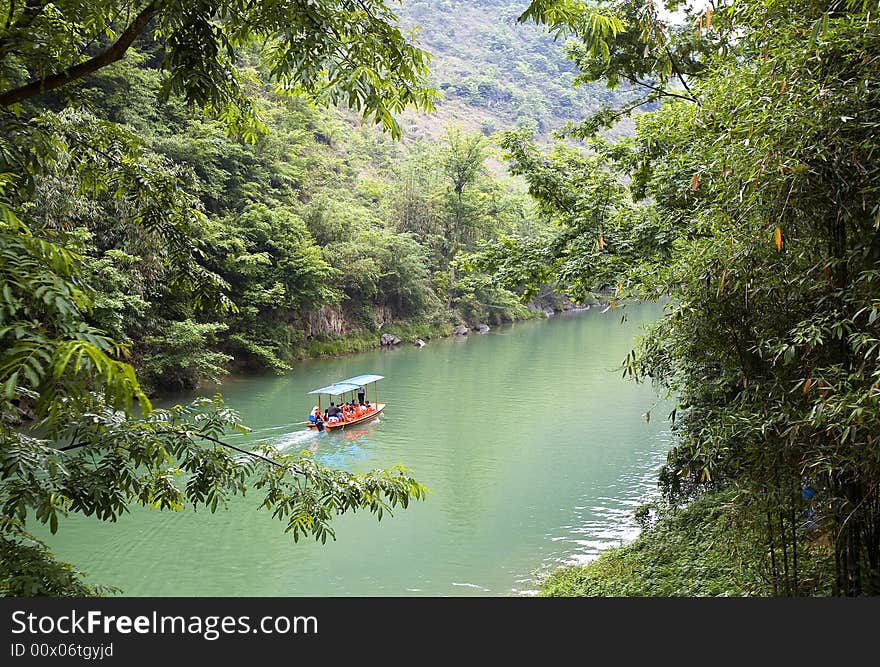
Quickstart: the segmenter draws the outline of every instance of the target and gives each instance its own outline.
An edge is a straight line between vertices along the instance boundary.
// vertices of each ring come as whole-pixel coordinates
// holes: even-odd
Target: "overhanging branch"
[[[99,54],[90,59],[63,71],[44,78],[34,80],[18,88],[10,90],[0,94],[0,106],[6,107],[26,100],[39,94],[56,89],[90,74],[123,58],[127,50],[153,17],[158,13],[161,0],[152,0],[137,16],[113,44]]]

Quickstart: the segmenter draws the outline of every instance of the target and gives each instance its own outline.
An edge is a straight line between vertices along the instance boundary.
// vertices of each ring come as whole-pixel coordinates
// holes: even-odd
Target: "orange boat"
[[[375,383],[385,376],[373,375],[360,375],[337,382],[331,385],[310,391],[308,395],[318,395],[317,411],[323,421],[323,428],[327,430],[342,429],[372,420],[384,411],[385,404],[379,402],[377,387]],[[323,420],[323,412],[321,406],[321,396],[325,394],[334,397],[341,397],[345,401],[346,396],[350,394],[350,400],[358,405],[353,411],[343,411],[339,418]],[[360,405],[356,395],[363,386],[365,394],[365,405]],[[318,428],[313,412],[309,417],[308,428],[313,429]],[[370,384],[373,388],[373,402],[370,401]]]

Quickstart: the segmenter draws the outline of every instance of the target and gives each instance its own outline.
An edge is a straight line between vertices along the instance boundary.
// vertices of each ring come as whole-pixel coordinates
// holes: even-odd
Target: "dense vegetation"
[[[727,490],[706,493],[682,508],[666,506],[640,508],[643,530],[633,543],[605,550],[587,566],[569,566],[552,571],[542,582],[541,594],[545,596],[662,597],[747,596],[771,596],[775,594],[769,552],[762,540],[763,516],[745,514],[737,508],[733,491]],[[801,573],[802,588],[813,595],[829,595],[832,590],[827,572],[833,565],[829,551],[820,545],[806,545],[810,550]],[[657,511],[660,517],[647,518]]]
[[[276,94],[268,68],[250,50],[241,55],[238,75],[250,81],[249,107],[258,117],[262,132],[229,135],[228,119],[193,114],[182,98],[160,99],[167,82],[153,64],[160,59],[163,44],[143,38],[128,50],[125,60],[96,72],[77,87],[76,105],[43,95],[39,100],[71,119],[75,105],[77,124],[99,121],[139,143],[141,151],[183,181],[201,220],[187,230],[202,259],[201,266],[222,281],[235,312],[195,311],[191,297],[168,282],[161,260],[165,238],[141,233],[125,220],[122,228],[110,196],[101,201],[74,193],[76,184],[57,167],[35,182],[30,207],[33,226],[59,228],[64,219],[65,245],[81,254],[96,295],[90,322],[130,348],[130,360],[149,389],[186,389],[235,369],[288,371],[296,357],[378,343],[379,330],[425,336],[449,330],[460,321],[496,323],[529,315],[514,295],[475,276],[456,281],[452,260],[461,249],[502,232],[515,233],[534,224],[528,196],[491,177],[483,164],[493,151],[487,141],[451,126],[440,142],[418,141],[403,147],[345,111],[319,109],[303,97]]]
[[[565,59],[564,39],[557,39],[539,26],[517,20],[528,7],[528,2],[513,0],[405,0],[400,15],[407,25],[418,26],[419,41],[436,57],[432,63],[431,82],[444,94],[438,105],[439,119],[458,119],[472,130],[486,134],[520,125],[529,125],[543,136],[569,122],[578,120],[607,104],[626,98],[626,91],[611,90],[599,84],[586,83],[577,89],[572,86],[578,70],[573,63]],[[402,123],[405,132],[416,134],[432,134],[432,121],[407,115]]]
[[[878,594],[880,585],[880,176],[876,163],[878,115],[876,80],[880,50],[880,22],[870,3],[853,0],[787,2],[757,0],[750,2],[719,2],[690,15],[683,27],[668,26],[650,2],[599,2],[584,14],[561,2],[536,3],[535,18],[579,35],[583,44],[570,50],[586,80],[629,81],[661,109],[638,116],[636,137],[615,143],[589,138],[626,109],[601,111],[574,128],[571,135],[588,139],[593,150],[586,157],[562,148],[541,152],[521,131],[505,139],[515,169],[525,175],[545,214],[559,222],[560,230],[549,244],[514,238],[488,245],[471,260],[513,283],[561,277],[582,293],[603,285],[615,289],[615,300],[671,295],[666,314],[625,360],[626,371],[638,380],[652,380],[678,397],[672,416],[677,440],[659,479],[666,498],[674,505],[715,490],[729,490],[732,510],[753,529],[740,535],[761,557],[768,584],[757,592],[794,596],[829,590],[838,595]],[[623,555],[608,556],[596,569],[639,553],[640,545]]]
[[[192,116],[183,108],[158,104],[159,73],[141,68],[134,53],[131,61],[94,77],[82,90],[107,119],[131,129],[151,150],[181,172],[207,218],[198,235],[205,268],[221,277],[237,310],[230,314],[192,312],[189,300],[161,288],[162,277],[143,260],[157,251],[140,238],[137,245],[107,232],[107,217],[79,218],[85,228],[82,249],[91,264],[108,306],[96,310],[96,325],[132,346],[132,360],[151,387],[190,388],[202,379],[217,379],[228,368],[289,370],[296,357],[358,344],[376,345],[381,332],[431,335],[461,321],[495,323],[527,314],[514,297],[505,291],[450,280],[450,263],[461,248],[502,231],[513,232],[528,224],[530,209],[526,194],[513,192],[489,176],[482,164],[489,151],[487,142],[451,127],[442,142],[401,146],[345,113],[318,109],[301,98],[281,98],[265,85],[254,92],[267,132],[249,143],[227,134],[222,122]],[[251,76],[264,78],[266,73],[253,68]],[[468,167],[460,175],[458,161]]]
[[[427,80],[429,55],[409,40],[387,2],[179,3],[162,0],[0,3],[0,225],[0,298],[3,548],[0,589],[17,595],[93,591],[24,529],[34,519],[56,530],[64,513],[77,512],[112,521],[132,501],[163,508],[205,504],[213,510],[230,494],[265,488],[264,502],[293,534],[328,538],[332,514],[363,508],[379,515],[424,494],[424,489],[402,469],[352,477],[273,452],[243,460],[221,440],[224,430],[244,428],[219,398],[172,411],[154,410],[148,397],[160,391],[188,389],[236,370],[286,372],[298,357],[375,346],[384,331],[409,340],[450,331],[458,322],[491,324],[534,315],[512,291],[477,271],[456,272],[457,256],[481,240],[531,232],[541,224],[523,187],[491,176],[485,164],[497,151],[484,136],[450,124],[437,139],[398,141],[404,134],[398,118],[403,111],[431,112],[438,97]]]
[[[378,515],[424,495],[424,488],[403,469],[352,476],[269,450],[249,455],[223,444],[223,432],[243,426],[219,398],[165,411],[152,409],[148,395],[153,389],[189,387],[238,367],[284,371],[304,349],[331,351],[377,340],[379,329],[426,333],[461,321],[493,323],[529,314],[522,302],[556,284],[579,300],[610,292],[615,310],[628,299],[670,297],[666,315],[625,360],[626,371],[637,380],[651,380],[678,398],[672,417],[677,440],[659,481],[670,508],[693,502],[681,515],[670,509],[638,545],[607,557],[552,592],[645,592],[667,594],[876,594],[880,589],[880,182],[876,165],[880,23],[866,0],[716,2],[693,13],[675,0],[666,4],[688,15],[683,25],[670,25],[650,1],[533,0],[522,15],[563,38],[579,84],[626,89],[600,108],[562,93],[571,66],[550,62],[551,42],[530,32],[521,51],[544,62],[522,66],[511,48],[509,3],[480,3],[499,15],[491,36],[473,20],[482,68],[438,69],[435,82],[454,102],[494,109],[492,118],[533,121],[504,135],[501,145],[534,199],[487,173],[489,123],[476,132],[450,125],[439,140],[394,144],[415,122],[396,119],[407,108],[430,112],[435,102],[426,53],[410,41],[384,0],[267,3],[146,0],[0,2],[0,483],[0,591],[17,595],[96,592],[25,530],[29,520],[56,528],[66,511],[113,521],[132,502],[167,509],[190,503],[216,509],[229,495],[255,488],[293,536],[332,537],[331,516],[363,508]],[[706,566],[701,584],[690,587],[611,585],[609,571],[640,573],[656,566],[683,573],[674,544]],[[702,539],[716,517],[736,538],[742,561],[716,560]],[[565,144],[541,148],[534,132],[596,110],[567,129]],[[614,140],[602,133],[637,111],[635,136]],[[441,30],[419,2],[411,2],[409,21],[428,20],[436,44]],[[442,8],[473,18],[478,7],[450,2]],[[463,62],[462,39],[446,46]],[[729,587],[718,583],[740,566]]]
[[[354,183],[345,163],[318,149],[334,126],[311,105],[341,101],[400,136],[394,114],[411,105],[430,110],[433,91],[424,85],[427,55],[407,40],[385,2],[198,3],[194,2],[4,2],[0,48],[0,355],[0,592],[17,595],[98,593],[25,530],[33,520],[58,530],[60,516],[72,512],[113,521],[133,502],[170,510],[189,504],[215,510],[231,495],[259,489],[261,502],[294,537],[329,538],[333,515],[361,509],[379,516],[424,496],[425,489],[402,468],[356,476],[318,466],[310,459],[267,450],[250,454],[224,443],[223,433],[243,429],[237,414],[216,397],[169,410],[154,410],[137,376],[159,384],[185,384],[220,373],[229,356],[208,344],[224,335],[264,363],[280,366],[278,341],[265,345],[286,313],[321,302],[337,303],[344,295],[329,278],[337,272],[318,247],[306,222],[325,223],[320,208],[292,210],[307,177]],[[355,218],[324,225],[325,233],[373,234],[393,265],[405,261],[415,242]],[[395,305],[410,308],[420,293],[405,281]],[[386,266],[364,266],[355,278],[386,277]],[[267,103],[271,86],[294,97]]]

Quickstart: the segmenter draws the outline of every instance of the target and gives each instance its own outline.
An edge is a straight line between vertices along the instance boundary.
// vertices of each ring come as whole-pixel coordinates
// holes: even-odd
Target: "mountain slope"
[[[572,88],[575,67],[565,59],[564,45],[540,27],[530,23],[518,23],[517,19],[529,4],[528,0],[404,0],[399,14],[404,25],[417,30],[419,43],[435,57],[432,66],[434,85],[444,93],[435,114],[404,114],[403,123],[408,138],[438,137],[447,124],[458,124],[471,131],[480,131],[487,135],[498,130],[511,128],[524,123],[534,123],[539,134],[544,135],[570,121],[577,121],[604,104],[620,99],[621,93],[597,85]]]

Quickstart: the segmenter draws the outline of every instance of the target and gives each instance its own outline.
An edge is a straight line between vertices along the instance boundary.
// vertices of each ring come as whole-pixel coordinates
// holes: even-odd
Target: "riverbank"
[[[382,347],[381,339],[383,335],[388,334],[400,340],[400,344],[415,344],[417,340],[429,341],[433,339],[450,337],[458,325],[448,322],[412,321],[386,324],[377,330],[355,330],[343,336],[337,337],[326,336],[303,342],[293,350],[294,360],[301,360],[333,357]],[[545,319],[549,316],[544,311],[529,311],[521,317],[502,323],[505,324],[536,319]],[[477,327],[468,327],[469,335],[477,334]]]
[[[378,330],[356,330],[342,337],[321,337],[305,342],[294,350],[295,360],[332,357],[345,354],[364,351],[381,347],[381,338],[383,334],[389,334],[399,339],[401,344],[413,344],[419,339],[427,341],[432,339],[446,337],[453,334],[454,325],[447,323],[434,323],[421,321],[387,324]]]
[[[41,532],[60,558],[91,574],[90,582],[117,585],[130,596],[513,596],[536,590],[535,569],[596,553],[599,545],[619,544],[634,528],[620,519],[654,486],[649,478],[667,448],[668,428],[659,418],[646,422],[642,415],[657,400],[653,387],[628,381],[612,370],[627,354],[644,325],[656,321],[662,309],[651,303],[628,305],[623,323],[620,313],[599,309],[491,328],[490,334],[434,338],[421,350],[410,344],[297,363],[293,373],[240,376],[200,393],[210,396],[218,390],[250,429],[246,434],[229,434],[229,442],[244,449],[269,446],[294,457],[307,450],[316,463],[355,474],[402,464],[432,490],[426,501],[399,508],[380,522],[366,512],[334,518],[335,541],[293,540],[271,513],[259,510],[260,494],[234,498],[215,514],[203,511],[160,512],[136,506],[113,525],[73,514],[60,520],[58,533]],[[319,435],[302,424],[315,399],[307,393],[332,381],[368,372],[383,375],[378,394],[388,407],[382,418],[355,428]],[[527,417],[552,413],[561,395],[593,397],[592,409],[576,410],[563,422]],[[157,409],[190,402],[192,392],[157,400]],[[179,566],[168,570],[155,553],[179,553]]]
[[[764,517],[750,516],[733,503],[735,493],[725,491],[705,494],[684,508],[663,510],[657,520],[644,527],[640,535],[630,544],[605,550],[593,561],[583,566],[564,567],[553,572],[543,580],[539,594],[548,597],[651,597],[774,596],[773,584],[765,575],[769,571],[768,550],[758,526]],[[830,595],[834,569],[832,556],[821,535],[809,541],[804,540],[801,568],[799,595],[814,596]]]
[[[413,344],[420,340],[424,341],[451,336],[459,325],[467,327],[470,333],[478,333],[480,322],[466,323],[466,318],[456,311],[445,311],[445,322],[438,317],[430,320],[420,319],[383,324],[379,329],[353,329],[343,336],[322,335],[297,345],[291,352],[293,359],[299,361],[309,359],[333,357],[345,354],[380,348],[382,336],[388,334],[400,340],[400,344]],[[566,298],[551,293],[533,301],[499,322],[489,322],[490,327],[538,319],[546,319],[561,313],[585,311],[595,307],[603,308],[609,305],[610,301],[590,300],[583,305],[576,305]]]

